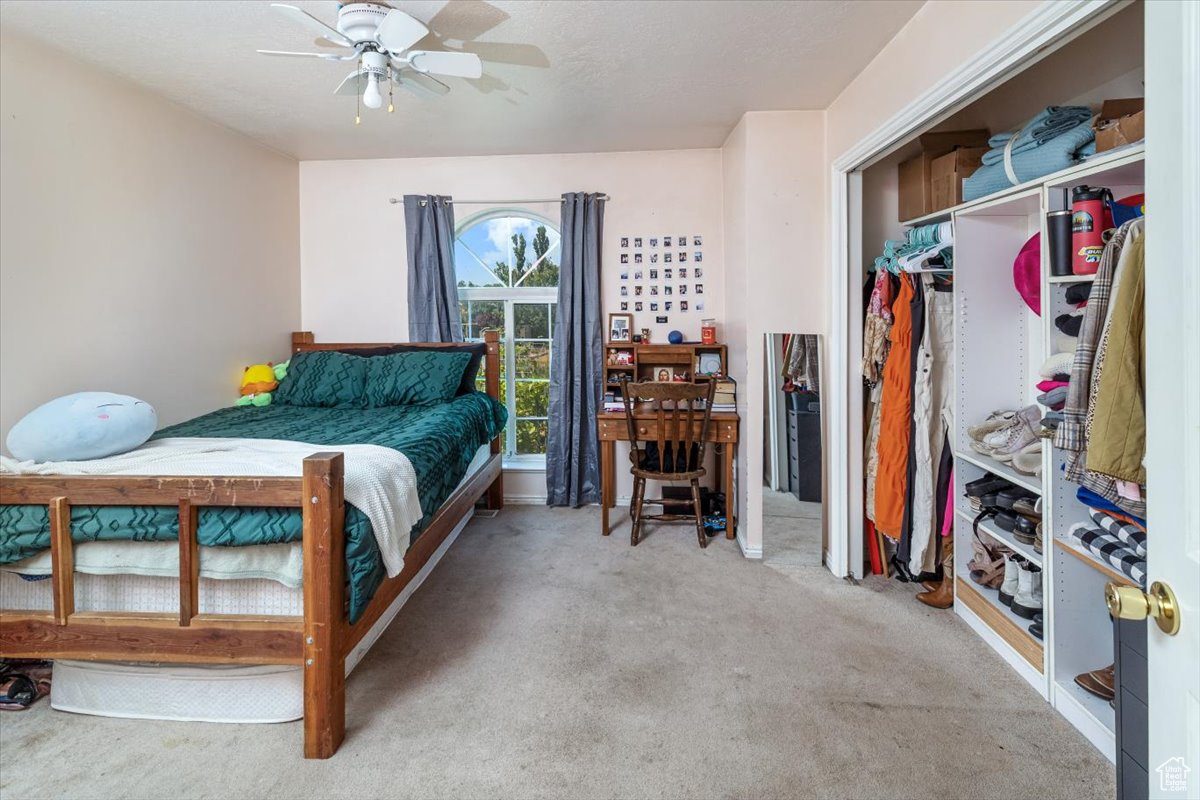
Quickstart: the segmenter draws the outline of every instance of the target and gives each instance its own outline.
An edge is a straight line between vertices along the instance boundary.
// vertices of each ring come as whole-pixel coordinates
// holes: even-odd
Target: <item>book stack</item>
[[[609,391],[603,395],[603,411],[624,411],[624,403],[622,398],[617,392]]]
[[[733,379],[727,378],[717,379],[713,400],[712,410],[716,412],[731,412],[736,411],[736,383]]]

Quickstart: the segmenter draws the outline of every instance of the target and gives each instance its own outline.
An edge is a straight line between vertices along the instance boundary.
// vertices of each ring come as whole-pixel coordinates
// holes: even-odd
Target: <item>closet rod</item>
[[[553,199],[514,199],[506,200],[452,200],[448,201],[453,204],[502,205],[551,203],[562,202],[562,198],[555,198]],[[400,204],[404,202],[401,198],[389,198],[389,203],[394,204]],[[611,199],[608,195],[600,195],[600,199],[607,201]]]

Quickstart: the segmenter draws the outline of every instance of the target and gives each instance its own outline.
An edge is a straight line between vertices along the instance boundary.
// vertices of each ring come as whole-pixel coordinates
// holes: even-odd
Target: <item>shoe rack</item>
[[[1074,676],[1113,662],[1113,632],[1104,601],[1104,586],[1110,581],[1131,583],[1124,575],[1086,551],[1068,534],[1073,523],[1087,521],[1087,509],[1074,498],[1077,486],[1062,477],[1062,456],[1043,439],[1041,476],[1022,475],[1006,464],[971,450],[967,428],[984,420],[995,409],[1019,409],[1036,402],[1040,366],[1053,352],[1056,316],[1076,309],[1065,302],[1065,288],[1089,278],[1050,276],[1045,212],[1061,208],[1061,189],[1083,184],[1110,187],[1117,198],[1142,191],[1144,180],[1144,150],[1133,148],[1097,157],[1090,162],[920,220],[924,223],[952,220],[955,239],[955,367],[953,445],[957,488],[990,472],[1043,498],[1043,553],[1021,543],[989,520],[980,524],[980,532],[1040,566],[1043,576],[1043,640],[1036,639],[1028,630],[1030,623],[999,602],[998,594],[971,581],[966,563],[972,558],[972,525],[975,515],[959,488],[954,499],[955,612],[1045,699],[1112,761],[1115,757],[1115,712],[1108,703],[1076,686]],[[1013,260],[1025,242],[1035,233],[1042,233],[1041,315],[1033,313],[1013,288]]]

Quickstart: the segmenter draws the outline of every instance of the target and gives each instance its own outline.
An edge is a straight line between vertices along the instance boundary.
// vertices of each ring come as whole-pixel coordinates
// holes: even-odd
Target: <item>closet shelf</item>
[[[1067,276],[1051,276],[1047,279],[1050,284],[1072,284],[1090,282],[1095,281],[1095,275],[1071,275]]]
[[[1064,695],[1078,707],[1079,711],[1094,720],[1096,724],[1104,728],[1110,733],[1115,732],[1115,711],[1108,702],[1086,691],[1074,683],[1073,679],[1061,680],[1055,679],[1055,694],[1060,698]]]
[[[1040,478],[1019,473],[1010,466],[987,456],[970,451],[957,450],[954,454],[957,458],[995,475],[1036,494],[1041,495],[1043,491]]]
[[[1075,186],[1088,182],[1115,185],[1136,185],[1144,182],[1144,170],[1145,148],[1143,144],[1096,156],[1090,160],[983,197],[979,198],[945,209],[902,222],[907,227],[947,221],[956,213],[1034,188],[1046,187],[1059,188]]]
[[[1035,551],[1032,545],[1023,544],[1016,540],[1013,534],[1002,530],[989,520],[979,522],[978,528],[992,538],[1040,567],[1043,563],[1043,556]],[[973,524],[975,518],[969,512],[960,509],[955,512],[969,525]]]
[[[1088,566],[1115,582],[1127,586],[1136,586],[1132,579],[1117,569],[1106,563],[1071,538],[1062,538],[1055,536],[1054,543],[1060,550],[1073,556]]]
[[[956,582],[956,601],[961,602],[1016,651],[1023,658],[1039,672],[1044,672],[1042,643],[1028,632],[1028,626],[1032,622],[1016,615],[1007,607],[1000,603],[996,590],[978,589],[968,579],[958,574]]]

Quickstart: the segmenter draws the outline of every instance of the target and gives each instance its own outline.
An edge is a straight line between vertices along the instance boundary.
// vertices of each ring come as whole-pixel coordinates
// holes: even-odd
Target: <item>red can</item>
[[[1103,232],[1113,225],[1109,205],[1113,196],[1108,188],[1091,187],[1085,186],[1074,187],[1072,194],[1072,272],[1077,275],[1089,275],[1097,272],[1104,245]]]

